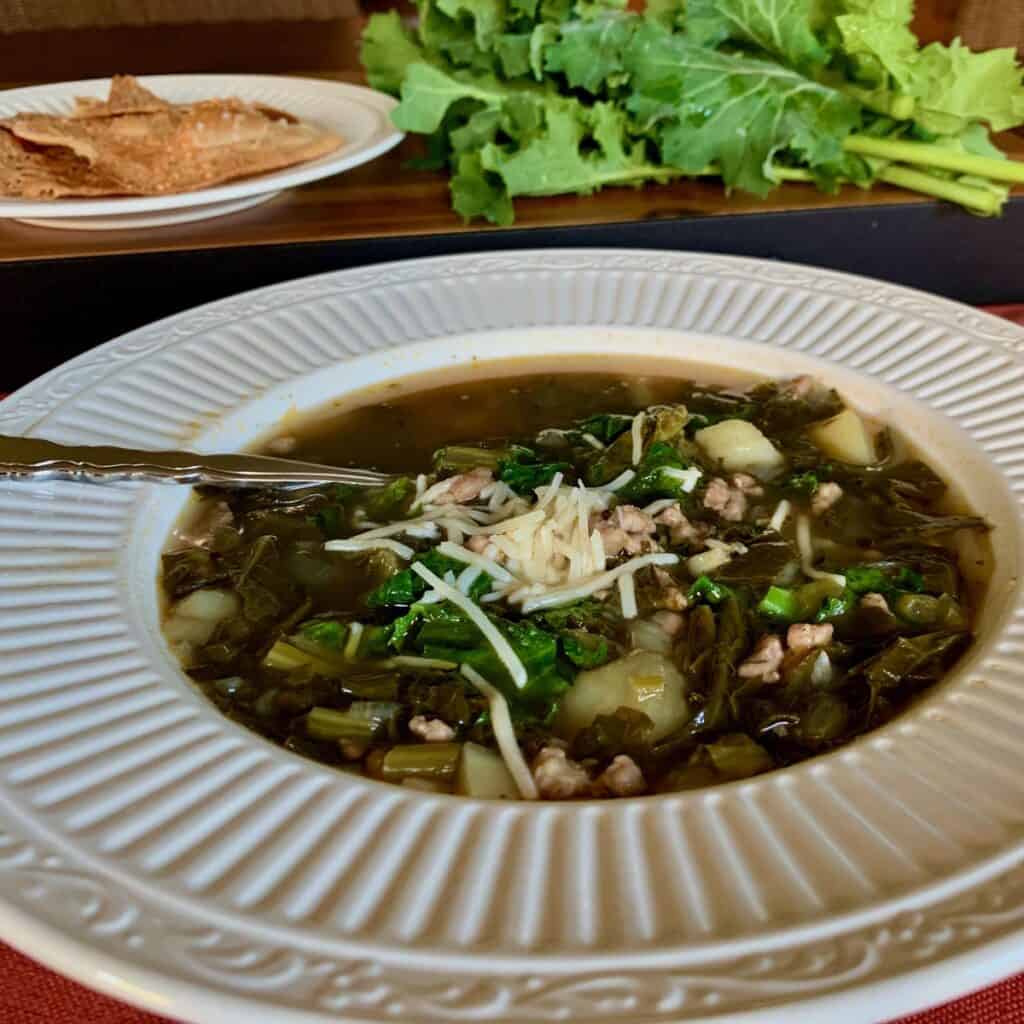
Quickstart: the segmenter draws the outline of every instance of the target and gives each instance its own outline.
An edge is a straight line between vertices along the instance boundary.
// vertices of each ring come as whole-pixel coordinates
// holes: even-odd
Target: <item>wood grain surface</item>
[[[408,139],[394,151],[359,168],[288,192],[252,210],[204,222],[135,231],[86,232],[41,228],[0,220],[0,262],[34,261],[113,254],[152,253],[412,236],[453,235],[487,228],[479,222],[468,227],[451,211],[445,174],[411,170],[405,165],[419,150],[420,140]],[[304,68],[293,72],[359,83],[356,55],[359,21],[294,29],[288,37],[281,26],[247,26],[233,48],[226,43],[225,26],[177,26],[167,30],[144,29],[131,46],[130,30],[114,29],[104,45],[102,34],[78,38],[79,65],[85,38],[93,75],[105,59],[109,71],[173,71],[173,54],[188,54],[187,70],[277,71]],[[516,200],[516,228],[548,228],[828,209],[930,202],[922,197],[885,185],[866,191],[848,185],[835,195],[824,195],[808,184],[783,185],[765,199],[739,193],[727,197],[716,179],[707,179],[634,189],[609,189],[589,197],[569,196]],[[915,25],[922,39],[947,39],[953,35],[962,6],[954,0],[921,0]],[[46,50],[46,60],[33,63],[35,81],[74,77],[56,70],[61,51]],[[0,38],[0,74],[9,77],[16,39],[35,45],[30,33]],[[1001,144],[1019,158],[1024,158],[1024,136],[1006,135]],[[303,32],[309,32],[308,46],[303,50]],[[318,49],[312,43],[317,33],[323,45]],[[282,56],[293,62],[282,68]],[[282,45],[274,48],[274,32]]]
[[[964,0],[957,7],[955,22],[955,31],[971,49],[985,49],[1010,46],[1017,48],[1019,56],[1024,54],[1024,2],[1020,0]]]

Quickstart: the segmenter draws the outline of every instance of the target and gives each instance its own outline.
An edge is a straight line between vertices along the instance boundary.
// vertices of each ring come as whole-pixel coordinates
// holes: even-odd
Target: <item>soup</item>
[[[523,374],[510,366],[478,367],[475,379],[415,381],[349,401],[268,442],[267,450],[334,464],[372,467],[399,474],[388,486],[200,492],[163,558],[161,583],[168,602],[164,633],[190,676],[224,714],[293,751],[347,771],[416,788],[487,798],[572,799],[671,792],[754,776],[833,749],[886,722],[944,676],[971,643],[978,589],[968,583],[986,574],[984,543],[969,567],[958,553],[988,528],[982,519],[957,510],[941,477],[886,428],[869,423],[818,380],[697,382],[658,372],[608,373],[561,364],[557,372]]]

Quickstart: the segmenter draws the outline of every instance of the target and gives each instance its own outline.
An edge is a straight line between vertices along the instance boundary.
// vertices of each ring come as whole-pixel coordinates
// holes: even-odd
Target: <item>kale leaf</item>
[[[573,467],[567,462],[543,462],[535,452],[518,445],[508,457],[501,460],[498,465],[498,478],[519,495],[531,495],[537,487],[545,486],[551,482],[557,473],[570,473]]]
[[[397,572],[367,596],[366,603],[371,608],[395,606],[413,606],[430,587],[422,578],[410,568]],[[441,554],[435,548],[424,553],[416,555],[413,560],[419,562],[436,575],[442,578],[450,571],[457,576],[467,567],[465,563]],[[469,596],[475,600],[490,590],[492,586],[491,576],[480,574],[469,589]]]

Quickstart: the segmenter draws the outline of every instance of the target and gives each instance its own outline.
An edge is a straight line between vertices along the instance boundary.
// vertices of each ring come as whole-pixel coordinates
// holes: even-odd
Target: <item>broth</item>
[[[984,522],[964,514],[944,483],[905,443],[848,410],[836,392],[806,378],[780,384],[716,371],[681,380],[679,362],[642,360],[615,374],[598,357],[560,361],[554,372],[526,372],[523,363],[477,364],[468,373],[424,376],[377,387],[291,422],[263,448],[333,465],[369,467],[407,476],[389,487],[363,493],[331,487],[288,492],[203,492],[173,537],[162,579],[171,606],[164,629],[190,675],[226,715],[305,756],[401,784],[484,797],[588,797],[663,792],[743,778],[825,752],[890,719],[943,676],[970,643],[982,566],[961,573],[956,543],[984,562]]]
[[[286,451],[296,458],[340,466],[358,466],[388,472],[417,472],[430,466],[433,452],[447,444],[529,437],[548,427],[558,427],[600,412],[628,412],[642,406],[685,401],[691,387],[679,375],[690,372],[706,386],[737,390],[757,383],[757,376],[737,371],[708,373],[707,369],[667,360],[630,360],[630,375],[605,371],[606,358],[569,357],[552,363],[550,372],[526,372],[522,362],[476,363],[463,371],[420,375],[369,389],[344,399],[331,407],[293,418],[275,437],[257,447],[269,453]],[[530,360],[525,366],[535,367],[538,360]]]

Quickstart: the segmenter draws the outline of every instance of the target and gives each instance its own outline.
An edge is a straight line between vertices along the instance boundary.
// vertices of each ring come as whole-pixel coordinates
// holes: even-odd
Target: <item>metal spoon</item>
[[[338,468],[283,458],[249,454],[221,454],[209,455],[185,452],[136,450],[110,446],[69,446],[35,438],[0,436],[0,478],[19,480],[67,480],[94,483],[128,480],[185,484],[203,484],[227,487],[250,487],[287,486],[338,483],[363,487],[378,486],[394,480],[396,475],[355,468]]]

